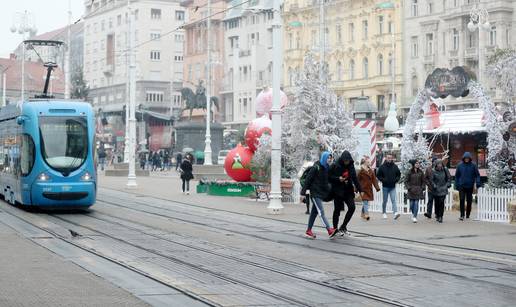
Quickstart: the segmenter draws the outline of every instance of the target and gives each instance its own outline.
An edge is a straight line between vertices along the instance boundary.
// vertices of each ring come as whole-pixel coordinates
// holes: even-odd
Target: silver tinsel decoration
[[[329,150],[337,154],[348,149],[356,159],[357,138],[352,134],[353,122],[351,113],[346,111],[345,107],[328,85],[329,81],[327,67],[322,67],[312,54],[305,56],[303,72],[296,79],[295,83],[294,100],[285,107],[283,118],[283,157],[291,173],[296,175],[305,160],[315,161],[320,149]]]

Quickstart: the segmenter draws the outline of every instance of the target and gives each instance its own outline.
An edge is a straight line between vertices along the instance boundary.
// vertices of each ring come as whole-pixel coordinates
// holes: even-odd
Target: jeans
[[[464,213],[465,209],[464,206],[466,201],[467,205],[466,210],[466,217],[469,218],[472,208],[472,200],[473,188],[462,188],[459,190],[460,206],[460,213],[461,217],[464,217]]]
[[[311,210],[308,222],[308,230],[312,229],[313,226],[317,215],[320,215],[322,220],[324,224],[327,229],[331,227],[328,221],[325,216],[324,209],[322,201],[322,199],[314,197],[311,197],[311,201],[313,204],[312,210]]]
[[[396,199],[396,189],[395,187],[391,188],[387,187],[382,187],[383,196],[382,209],[383,214],[387,213],[386,212],[386,208],[389,195],[390,197],[393,213],[397,213],[398,212],[397,208]]]
[[[410,199],[410,211],[412,212],[413,216],[413,217],[417,217],[419,209],[419,199]]]
[[[104,171],[105,165],[105,158],[99,158],[99,163],[102,171]]]
[[[352,192],[351,195],[348,195],[343,198],[336,196],[334,199],[333,223],[335,229],[339,228],[338,225],[340,216],[340,212],[344,209],[344,202],[348,206],[348,211],[345,216],[344,221],[340,228],[342,230],[347,229],[347,225],[351,219],[355,210],[354,195]]]
[[[190,180],[188,180],[182,179],[182,190],[183,192],[188,191],[189,191],[189,184]],[[185,187],[186,185],[186,189],[185,191]]]
[[[363,199],[362,204],[363,202],[362,213],[367,214],[369,213],[369,202],[368,200],[364,200]]]
[[[427,208],[426,213],[430,216],[432,215],[432,211],[434,202],[434,196],[432,192],[430,191],[428,191],[428,197]],[[437,216],[437,211],[436,214]]]
[[[444,213],[445,199],[446,196],[436,196],[434,197],[435,203],[435,212],[436,218],[442,218]]]

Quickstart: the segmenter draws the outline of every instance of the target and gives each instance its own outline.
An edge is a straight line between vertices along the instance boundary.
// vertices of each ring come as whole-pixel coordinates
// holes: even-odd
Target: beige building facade
[[[285,0],[283,21],[284,29],[284,85],[287,90],[292,89],[296,73],[302,70],[304,54],[311,51],[319,55],[322,49],[331,75],[331,88],[341,97],[351,109],[359,96],[367,96],[378,108],[379,125],[387,114],[394,80],[394,95],[399,106],[403,90],[403,46],[402,42],[403,14],[402,1],[398,0],[389,2],[376,0],[362,0],[358,1],[344,0],[329,1],[325,3],[325,16],[324,20],[325,38],[324,49],[320,47],[319,30],[320,26],[319,17],[319,1]]]

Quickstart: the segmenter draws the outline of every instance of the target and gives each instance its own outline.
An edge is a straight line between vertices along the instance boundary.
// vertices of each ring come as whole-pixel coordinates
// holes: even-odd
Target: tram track
[[[354,257],[379,262],[383,264],[397,266],[417,270],[421,270],[456,278],[466,281],[478,284],[490,284],[512,290],[516,289],[516,285],[511,286],[494,282],[487,280],[481,280],[448,271],[415,265],[400,261],[388,260],[357,253],[342,251],[338,251],[326,248],[318,247],[318,250],[337,255]],[[464,266],[466,268],[472,268],[471,264],[466,265],[462,262],[439,259],[431,257],[398,252],[392,250],[368,246],[367,247],[347,242],[348,245],[367,250],[371,250],[417,258],[421,258],[437,262],[445,262]],[[212,225],[208,227],[224,231],[228,231],[257,239],[275,242],[279,244],[287,244],[292,246],[305,247],[309,247],[309,245],[286,240],[274,241],[267,237],[229,229]],[[207,226],[203,223],[191,220],[179,218],[167,215],[154,213],[149,211],[136,209],[131,207],[116,204],[112,203],[111,205],[133,210],[165,218],[177,220],[186,223],[194,224],[200,226]],[[516,275],[516,272],[509,270],[503,270],[478,267],[476,268],[488,270],[498,273],[502,273],[510,275]],[[299,237],[295,235],[285,234],[294,237]],[[106,200],[99,200],[102,204]]]
[[[383,248],[372,246],[365,247],[348,241],[346,245],[364,249],[410,257],[415,257],[437,262],[444,261],[440,258],[436,258],[425,255],[396,251],[390,248]],[[194,221],[196,220],[181,219],[176,216],[153,212],[119,204],[115,202],[99,199],[99,201],[107,204],[141,212],[165,218],[174,219],[188,223],[196,224],[200,226],[205,226],[205,224]],[[416,269],[420,269],[438,273],[464,278],[462,275],[419,266],[414,266],[404,263],[381,260],[374,258],[370,258],[370,260],[381,261],[385,261],[386,264],[401,265],[407,266]],[[272,241],[271,239],[261,235],[257,235],[216,226],[210,224],[210,228],[218,229],[222,231],[229,231],[243,235],[252,237],[259,239]],[[135,200],[131,200],[135,203],[141,206],[145,206],[150,208],[183,214],[185,213],[177,209],[165,208],[144,203]],[[367,256],[323,248],[321,249],[327,252],[344,255],[355,256],[368,259]],[[245,216],[260,218],[272,221],[305,226],[304,224],[289,221],[285,221],[257,216],[249,215]],[[487,258],[477,255],[476,260],[499,264],[499,261],[494,261],[491,257]],[[277,241],[277,243],[303,246],[307,245],[289,241]],[[498,272],[503,272],[507,274],[516,275],[516,272],[510,270],[488,269]],[[448,259],[446,262],[451,264],[464,265],[463,262]],[[203,216],[190,212],[187,214],[199,218],[206,218]],[[246,227],[253,228],[253,227],[236,221],[232,221],[233,224],[239,224]],[[413,251],[413,249],[405,246],[396,246],[405,250]],[[474,255],[458,253],[458,255],[475,258]],[[199,205],[200,208],[211,210],[219,211],[218,209],[208,208]],[[445,250],[432,250],[435,252],[449,252]],[[285,235],[297,237],[299,236],[286,233]],[[210,220],[215,220],[216,218],[210,216]],[[162,200],[174,203],[176,201]],[[240,215],[240,213],[231,212],[231,213]],[[182,205],[189,205],[184,203],[178,203]],[[502,264],[506,265],[508,263],[504,262]],[[471,263],[467,265],[471,268]]]
[[[393,236],[377,235],[365,232],[352,231],[353,234],[358,234],[367,237],[383,239],[419,244],[425,246],[431,246],[441,248],[446,248],[463,251],[483,253],[493,255],[513,257],[516,261],[516,254],[506,252],[467,247],[444,244],[434,243],[418,240],[401,238]],[[242,213],[224,209],[210,207],[174,200],[172,200],[160,197],[134,193],[128,193],[137,197],[145,197],[167,202],[176,203],[182,205],[221,212],[224,212],[234,214],[271,221],[281,222],[305,227],[307,224],[293,221],[279,219],[246,213]],[[121,191],[115,189],[103,188],[103,189],[120,193]],[[164,209],[163,208],[155,206],[154,208]],[[139,204],[148,205],[140,202],[138,202]],[[98,200],[102,200],[100,197]],[[319,227],[318,225],[313,227]]]
[[[208,249],[174,240],[150,233],[141,232],[138,228],[134,228],[114,221],[110,221],[100,217],[88,214],[87,217],[130,229],[144,234],[151,237],[201,252],[209,254],[213,256],[220,257],[243,264],[255,267],[257,269],[265,270],[272,273],[278,274],[304,282],[356,296],[366,298],[374,301],[393,306],[411,306],[411,305],[362,291],[353,289],[339,285],[333,285],[326,282],[322,282],[303,277],[292,273],[281,270],[242,258],[225,254]],[[212,275],[235,283],[243,284],[255,290],[258,290],[274,297],[280,298],[286,302],[302,306],[313,306],[302,301],[278,294],[231,277],[226,274],[221,274],[207,269],[195,264],[191,263],[185,261],[158,251],[147,248],[139,244],[135,244],[126,240],[116,237],[104,231],[99,230],[81,223],[73,221],[60,215],[50,215],[53,217],[67,223],[101,234],[101,235],[156,255],[182,264],[203,272],[207,272]],[[113,219],[116,219],[150,228],[148,225],[131,220],[108,214],[103,212],[102,215],[108,216]],[[291,262],[286,262],[290,265],[300,266],[299,264]],[[253,255],[263,256],[255,253]],[[303,267],[306,270],[311,268]],[[276,261],[280,259],[274,258]]]

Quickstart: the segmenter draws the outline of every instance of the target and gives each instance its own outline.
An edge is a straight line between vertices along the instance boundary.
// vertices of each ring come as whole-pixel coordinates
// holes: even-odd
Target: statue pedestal
[[[176,151],[181,151],[185,148],[191,148],[195,151],[199,151],[204,152],[205,144],[206,124],[201,122],[183,121],[185,122],[180,122],[175,126],[176,134]],[[211,123],[210,127],[211,135],[212,160],[215,165],[216,164],[219,151],[222,149],[223,141],[223,133],[224,127],[219,123]]]

